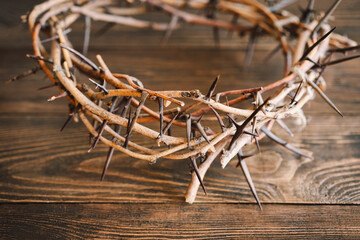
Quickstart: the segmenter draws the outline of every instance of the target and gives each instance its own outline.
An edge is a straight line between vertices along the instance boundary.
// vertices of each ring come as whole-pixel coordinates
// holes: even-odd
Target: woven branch
[[[311,3],[301,18],[280,8],[293,1],[280,1],[277,5],[267,6],[253,0],[144,0],[140,2],[127,2],[130,7],[120,7],[123,1],[50,0],[34,7],[27,19],[32,37],[34,52],[33,56],[52,83],[58,87],[60,94],[49,99],[53,100],[62,97],[67,97],[70,103],[69,120],[78,115],[93,137],[90,151],[95,148],[99,140],[110,147],[102,177],[103,179],[110,162],[114,149],[133,157],[153,163],[159,159],[190,159],[194,169],[191,181],[185,197],[187,202],[192,203],[195,199],[199,186],[205,187],[202,180],[211,164],[219,154],[222,167],[226,166],[235,156],[239,156],[239,162],[257,201],[259,202],[242,153],[242,148],[267,136],[294,152],[306,157],[311,157],[276,137],[270,130],[275,120],[286,128],[281,120],[291,116],[303,117],[302,107],[318,93],[336,110],[340,112],[324,93],[325,81],[321,75],[334,48],[347,48],[357,46],[352,40],[333,32],[327,21],[336,6],[328,10],[326,15],[314,16]],[[250,35],[252,39],[261,35],[269,35],[278,41],[284,56],[284,65],[285,77],[269,85],[254,89],[232,90],[215,94],[215,88],[219,77],[213,82],[208,93],[203,95],[199,90],[179,91],[156,91],[147,89],[144,83],[132,76],[111,72],[100,55],[97,55],[97,64],[74,49],[66,34],[70,26],[83,15],[85,16],[86,27],[83,53],[86,53],[90,34],[90,19],[139,28],[149,28],[165,32],[165,38],[168,38],[173,30],[179,28],[185,23],[199,24],[214,28],[215,40],[218,29],[225,29]],[[136,15],[161,11],[172,16],[169,24],[136,19]],[[151,149],[133,142],[130,136],[135,132],[158,144],[158,149]],[[226,21],[215,18],[215,12],[249,21],[246,26],[233,21]],[[172,125],[180,126],[188,137],[169,136]],[[239,109],[232,105],[250,98],[254,99],[253,105],[246,109]],[[205,9],[206,16],[192,14],[189,9]],[[264,101],[262,95],[272,89],[279,90]],[[157,121],[159,126],[153,129],[142,124],[151,121]],[[219,128],[210,129],[210,121],[219,121]],[[156,101],[160,108],[154,109],[148,107],[150,101]],[[48,35],[49,39],[39,39],[41,31]],[[126,132],[121,135],[121,128]]]

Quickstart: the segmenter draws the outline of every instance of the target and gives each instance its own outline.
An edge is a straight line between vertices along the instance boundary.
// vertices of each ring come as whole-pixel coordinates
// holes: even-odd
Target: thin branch
[[[34,68],[20,74],[6,81],[5,83],[9,83],[14,81],[19,80],[23,78],[27,77],[34,74],[40,70],[42,68],[39,66],[38,66],[34,67]]]
[[[43,61],[48,63],[53,64],[53,60],[45,58],[41,56],[37,56],[29,54],[26,54],[26,57],[36,60],[38,60]]]

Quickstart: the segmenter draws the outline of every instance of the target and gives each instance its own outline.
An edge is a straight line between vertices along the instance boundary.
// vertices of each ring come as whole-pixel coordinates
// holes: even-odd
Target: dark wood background
[[[41,73],[11,84],[4,83],[7,79],[37,65],[24,57],[26,53],[32,53],[30,37],[26,25],[20,23],[20,16],[40,1],[8,1],[0,4],[0,74],[1,78],[0,97],[0,239],[77,238],[143,238],[154,239],[177,238],[291,238],[360,238],[360,107],[360,76],[359,59],[329,68],[325,75],[328,85],[327,94],[345,114],[344,118],[339,117],[318,97],[304,108],[309,121],[306,129],[302,130],[291,121],[287,121],[296,134],[292,139],[276,127],[277,134],[313,156],[314,160],[304,159],[265,139],[261,141],[262,153],[247,160],[248,165],[264,209],[260,211],[255,203],[244,178],[234,162],[223,170],[217,161],[206,175],[205,181],[209,194],[206,198],[201,190],[194,205],[185,204],[183,196],[190,178],[187,161],[172,161],[160,160],[154,166],[116,152],[104,182],[99,181],[107,150],[101,143],[94,152],[88,153],[88,135],[82,123],[73,123],[61,134],[59,129],[67,117],[67,100],[59,100],[50,103],[45,100],[58,92],[54,89],[36,91],[49,83]],[[191,25],[174,32],[166,46],[161,45],[162,33],[115,26],[110,33],[98,36],[94,33],[104,25],[100,22],[94,26],[89,56],[94,59],[95,53],[100,53],[113,71],[128,73],[140,78],[149,89],[199,89],[205,93],[208,85],[217,74],[222,74],[218,90],[262,86],[280,78],[282,74],[282,60],[279,54],[266,64],[262,63],[263,57],[277,44],[270,38],[258,39],[253,64],[245,71],[242,67],[248,38],[234,35],[230,38],[227,31],[221,31],[221,48],[214,47],[211,29]],[[360,3],[355,0],[347,0],[342,2],[331,25],[337,26],[337,32],[346,33],[355,40],[360,41]],[[82,22],[69,34],[76,48],[82,49]],[[330,1],[321,0],[316,2],[316,10],[325,9],[332,5]],[[305,0],[291,6],[295,12],[299,6],[305,6]]]

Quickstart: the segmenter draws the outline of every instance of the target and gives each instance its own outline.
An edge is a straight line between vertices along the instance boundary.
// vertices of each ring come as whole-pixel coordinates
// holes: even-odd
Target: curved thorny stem
[[[92,136],[91,151],[100,141],[110,147],[101,179],[103,180],[114,150],[118,150],[132,157],[153,163],[158,159],[191,159],[195,171],[186,194],[186,202],[193,202],[200,184],[205,188],[202,180],[207,170],[219,154],[223,168],[236,156],[254,195],[258,201],[256,191],[249,174],[242,151],[243,146],[256,142],[266,135],[276,142],[305,157],[310,157],[277,137],[271,131],[272,124],[277,121],[286,128],[281,120],[290,116],[303,116],[302,107],[318,93],[335,109],[340,112],[323,92],[325,82],[321,75],[326,66],[334,63],[328,62],[328,55],[335,53],[331,46],[343,49],[354,47],[356,43],[345,37],[334,33],[327,22],[328,16],[316,17],[312,14],[300,18],[280,8],[286,5],[286,0],[270,7],[251,0],[145,0],[141,2],[127,3],[133,7],[119,8],[121,1],[50,0],[34,7],[28,18],[28,22],[33,41],[34,55],[28,55],[39,63],[41,68],[54,85],[60,90],[60,94],[51,98],[67,97],[70,102],[69,120],[78,115]],[[216,85],[221,83],[220,75],[216,78],[205,95],[198,90],[178,90],[156,91],[146,88],[146,83],[126,74],[114,73],[107,67],[106,62],[99,54],[96,62],[85,57],[89,43],[91,20],[164,31],[166,38],[184,23],[198,24],[213,27],[216,41],[218,41],[217,32],[221,29],[231,30],[240,34],[250,34],[252,42],[260,35],[271,35],[277,40],[285,58],[285,77],[269,85],[240,90],[234,89],[224,92],[216,93]],[[86,16],[86,24],[83,54],[74,49],[66,34],[70,26],[82,16]],[[164,23],[137,19],[136,15],[160,11],[172,16],[170,23]],[[137,144],[131,135],[140,134],[157,144],[158,148],[154,149]],[[235,103],[254,98],[253,105],[246,109],[234,108]],[[172,126],[177,126],[183,129],[188,137],[170,136]],[[187,11],[188,8],[205,9],[206,15],[196,15]],[[217,13],[225,15],[233,15],[234,21],[216,19]],[[276,93],[264,101],[262,97],[268,90],[279,89]],[[141,123],[155,121],[159,123],[156,128],[149,128]],[[218,121],[220,127],[216,130],[210,129],[211,121]],[[234,20],[238,18],[246,19],[250,24],[243,25]],[[156,101],[158,108],[154,109],[149,107],[149,101]],[[48,35],[49,39],[40,39],[40,31]],[[252,43],[250,43],[247,58],[251,59]],[[289,44],[295,39],[296,45]],[[332,8],[327,13],[332,14]]]

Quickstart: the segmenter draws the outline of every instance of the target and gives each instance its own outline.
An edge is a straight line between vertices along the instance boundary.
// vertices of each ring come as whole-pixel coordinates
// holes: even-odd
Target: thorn
[[[330,8],[325,14],[324,16],[318,23],[312,32],[311,36],[312,34],[313,36],[313,33],[317,32],[323,23],[327,21],[328,19],[332,14],[340,3],[342,1],[340,0],[336,0],[332,6]]]
[[[165,127],[163,130],[164,135],[166,132],[170,132],[170,128],[175,119],[177,118],[180,112],[177,112],[176,114],[171,120]],[[167,134],[170,135],[172,134]]]
[[[114,26],[116,25],[116,23],[110,22],[107,23],[97,31],[94,35],[98,37],[99,36],[103,35],[104,34],[108,31]]]
[[[264,101],[261,94],[261,91],[259,91],[251,94],[254,96],[255,104],[257,106],[261,105]],[[261,111],[265,114],[266,114],[264,110],[262,108]]]
[[[289,144],[288,143],[277,136],[264,126],[262,126],[261,129],[262,132],[270,138],[270,139],[286,148],[291,151],[304,157],[311,159],[313,159],[314,158],[300,150]]]
[[[190,145],[191,133],[191,116],[188,114],[186,114],[186,132],[187,142],[188,148],[191,150],[192,149]]]
[[[247,167],[246,163],[244,159],[241,159],[241,154],[239,151],[237,154],[242,171],[244,175],[252,193],[261,211],[262,209],[262,207],[256,191],[256,189],[253,182],[249,171]]]
[[[53,64],[53,60],[45,58],[41,56],[37,56],[28,54],[26,54],[26,57],[29,58],[36,60],[38,60],[43,61],[48,63]]]
[[[243,133],[249,135],[253,137],[255,137],[259,136],[255,134],[244,130]]]
[[[70,110],[70,114],[69,112],[68,117],[67,119],[61,128],[60,131],[61,132],[63,131],[70,121],[78,111],[80,108],[80,104],[78,104],[74,109],[74,106],[70,104],[69,103]],[[71,110],[72,109],[74,110]]]
[[[222,130],[222,132],[224,132],[226,128],[223,121],[221,117],[214,108],[210,105],[209,106],[211,110],[212,110],[216,117]]]
[[[132,97],[126,98],[128,97],[123,97],[122,99],[114,110],[114,114],[116,114],[121,111],[120,115],[122,116],[120,117],[124,117],[126,116],[126,112],[124,116],[123,113],[125,110],[126,106],[128,107],[129,103],[130,104]]]
[[[107,155],[106,161],[104,166],[103,171],[101,176],[100,181],[103,181],[104,179],[108,168],[112,157],[114,152],[114,148],[110,147],[108,152]]]
[[[330,106],[331,107],[342,117],[343,117],[343,114],[341,112],[335,105],[326,95],[315,83],[307,79],[307,83],[312,87],[314,88],[314,89]]]
[[[235,13],[234,12],[231,22],[231,24],[236,25],[238,21],[239,15]],[[228,36],[231,40],[233,33],[233,31],[229,30],[228,32]]]
[[[83,48],[82,52],[84,56],[86,56],[88,51],[90,39],[91,27],[91,18],[89,16],[85,16],[85,28],[84,35]]]
[[[217,0],[209,0],[206,6],[206,17],[209,19],[216,19],[215,13],[216,11]],[[214,42],[216,46],[219,46],[220,44],[219,30],[218,27],[213,27],[213,36]]]
[[[252,127],[252,133],[254,133],[257,135],[253,137],[255,141],[257,148],[257,149],[259,153],[261,152],[259,142],[257,137],[259,137],[259,134],[256,128],[256,117],[253,118]]]
[[[104,120],[103,121],[98,132],[98,135],[96,136],[92,145],[88,151],[89,152],[91,152],[94,148],[95,150],[95,148],[98,143],[103,132],[106,126],[108,121],[106,119]]]
[[[348,51],[352,51],[355,50],[360,49],[360,45],[356,45],[356,46],[341,48],[331,49],[327,51],[330,52],[339,52],[343,53]]]
[[[162,41],[162,42],[164,45],[167,44],[168,41],[172,33],[175,28],[176,24],[178,23],[179,17],[178,15],[172,15],[172,17],[169,24],[168,25],[166,32]]]
[[[256,117],[254,117],[252,121],[252,133],[254,133],[256,129]],[[259,135],[257,132],[255,133],[258,135]]]
[[[98,122],[93,119],[93,123],[92,124],[94,129],[97,129],[97,126]],[[94,136],[90,133],[89,134],[89,144],[91,144],[91,142]],[[101,98],[100,100],[98,100],[97,104],[100,108],[102,104],[102,102]],[[107,86],[106,85],[106,81],[103,81],[103,87]]]
[[[217,76],[210,87],[210,88],[206,96],[206,97],[209,101],[212,96],[215,90],[217,83],[218,79],[219,81],[220,75],[217,75]]]
[[[169,127],[167,132],[168,136],[172,136],[171,129],[173,128]],[[170,144],[169,147],[170,149]]]
[[[260,154],[261,151],[259,143],[258,138],[257,136],[254,136],[255,141],[257,148],[257,149]],[[256,131],[257,133],[257,130]]]
[[[141,95],[141,99],[139,104],[136,110],[134,118],[131,120],[131,124],[130,122],[128,122],[128,125],[126,137],[124,144],[124,148],[126,148],[128,144],[129,139],[134,126],[139,116],[143,106],[144,106],[146,100],[149,94],[145,91],[143,91]],[[130,121],[130,115],[129,117],[129,121]]]
[[[200,121],[203,115],[198,119],[200,120],[196,121],[195,120],[195,125],[199,131],[202,136],[203,136],[206,141],[206,142],[210,144],[210,141],[208,137],[201,124],[200,125]]]
[[[301,15],[300,21],[306,24],[308,24],[309,23],[311,18],[314,14],[314,6],[315,0],[309,0],[308,4],[306,8],[302,13],[302,17]]]
[[[281,51],[282,45],[280,44],[276,46],[273,50],[269,52],[267,56],[264,58],[263,62],[268,62],[280,49]]]
[[[135,116],[132,118],[131,119],[132,112],[131,108],[128,114],[128,122],[126,132],[125,140],[123,146],[126,149],[128,145],[129,137],[130,139],[131,127],[132,123],[135,117]]]
[[[314,64],[314,65],[319,68],[322,66],[320,64],[314,61],[308,57],[304,57],[306,58],[303,60],[307,60]]]
[[[129,108],[131,101],[132,97],[126,98],[125,96],[119,103],[116,111],[114,110],[115,115],[118,111],[122,111],[121,113],[121,117],[125,117]],[[110,147],[108,151],[106,160],[104,166],[103,171],[101,177],[101,181],[103,181],[105,177],[106,173],[112,158],[114,152],[114,148]],[[121,128],[121,126],[117,126],[116,133],[119,134],[120,134]],[[116,138],[115,137],[111,140],[114,141],[115,141]]]
[[[270,98],[267,98],[260,106],[256,108],[250,116],[240,125],[238,125],[236,121],[229,115],[228,115],[231,122],[235,125],[236,129],[236,131],[232,138],[228,149],[230,150],[237,139],[242,135],[244,130],[246,126],[256,115],[262,108],[265,104],[266,105]]]
[[[291,53],[287,51],[283,51],[284,61],[285,59],[284,70],[284,74],[286,75],[290,75],[291,72],[290,69],[292,65],[292,55]]]
[[[190,157],[190,159],[194,168],[195,173],[200,183],[205,194],[206,196],[207,194],[207,192],[204,184],[200,175],[198,167],[196,163],[196,159],[194,157]]]
[[[229,104],[228,98],[229,97],[225,96],[226,104],[227,106],[231,106]]]
[[[160,136],[164,135],[163,134],[163,123],[164,107],[164,99],[159,97],[158,98],[157,97],[159,106],[160,120]]]
[[[89,152],[93,150],[95,148],[99,141],[101,136],[102,135],[105,128],[108,122],[108,120],[104,120],[98,131],[98,134],[95,139],[94,142],[91,147],[88,151]],[[120,97],[116,97],[118,96],[112,98],[112,103],[110,108],[109,111],[111,113],[113,112],[119,98]]]
[[[59,39],[59,37],[57,34],[56,36],[39,41],[42,43],[45,43],[55,40]],[[72,29],[70,28],[66,29],[63,31],[64,36],[65,35],[66,35],[72,31]]]
[[[68,118],[67,119],[63,125],[60,130],[61,133],[68,124],[73,117],[73,114],[69,114]]]
[[[285,123],[282,119],[276,119],[276,121],[289,135],[293,137],[294,135],[290,129]]]
[[[240,149],[238,153],[240,153],[240,158],[239,160],[239,157],[238,156],[238,161],[236,165],[236,168],[240,167],[241,163],[241,161],[240,160],[243,160],[250,157],[255,156],[253,155],[244,155],[241,149]]]
[[[60,44],[60,47],[64,48],[77,56],[83,61],[87,64],[95,71],[99,71],[99,69],[96,65],[96,64],[92,62],[89,58],[86,57],[82,54],[76,50],[72,48],[66,46],[62,44]]]
[[[51,85],[44,86],[37,89],[37,91],[43,90],[46,89],[57,86],[57,84],[49,84]]]
[[[107,94],[109,94],[109,92],[103,85],[99,84],[90,78],[89,77],[89,81],[90,81],[99,88]]]
[[[116,111],[114,111],[114,114],[117,114],[118,111],[122,110],[121,114],[119,115],[124,119],[129,109],[132,98],[133,97],[126,98],[125,96],[120,102]],[[116,133],[119,134],[120,134],[121,130],[121,126],[119,124],[117,127]],[[115,137],[112,139],[115,140]]]
[[[295,101],[297,95],[302,85],[303,81],[301,81],[295,93],[295,94],[292,99],[290,103],[291,106]]]
[[[334,27],[313,44],[313,45],[306,50],[302,56],[299,61],[301,62],[301,61],[305,60],[309,53],[320,43],[326,38],[334,31],[336,27]]]
[[[283,0],[281,1],[270,7],[269,6],[269,10],[272,12],[275,12],[284,8],[289,5],[290,5],[298,1],[296,0]]]
[[[48,101],[51,102],[49,101],[53,101],[60,98],[66,97],[68,95],[66,91],[63,92],[55,96],[53,96],[46,100]]]
[[[250,39],[249,40],[247,49],[245,58],[244,67],[245,69],[249,67],[252,59],[255,47],[255,41],[257,37],[257,35],[260,30],[259,26],[257,24],[254,28],[254,33],[253,31],[250,35]]]
[[[325,71],[326,67],[321,67],[321,69],[317,77],[314,81],[315,84],[318,84],[321,76],[322,76],[323,72]]]
[[[336,60],[328,62],[325,63],[321,65],[321,67],[333,65],[347,61],[358,58],[360,57],[360,55],[354,55],[356,56],[352,56]]]

